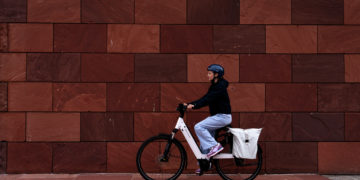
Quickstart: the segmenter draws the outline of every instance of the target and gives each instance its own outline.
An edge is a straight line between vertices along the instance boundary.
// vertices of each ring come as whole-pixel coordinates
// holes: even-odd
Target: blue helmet
[[[223,77],[224,73],[224,69],[221,65],[217,64],[212,64],[208,66],[207,70],[210,71],[215,72],[213,73],[218,73],[218,77],[220,78]]]

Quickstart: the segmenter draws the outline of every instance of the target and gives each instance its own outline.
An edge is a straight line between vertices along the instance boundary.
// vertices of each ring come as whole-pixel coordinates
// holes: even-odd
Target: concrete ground
[[[360,175],[323,175],[326,177],[331,180],[360,180]]]
[[[43,180],[47,179],[52,180],[140,180],[143,178],[138,174],[113,173],[96,173],[94,174],[6,174],[0,175],[0,180],[39,180],[37,179]],[[360,176],[351,176],[329,175],[323,175],[323,176],[315,174],[266,174],[260,175],[255,180],[360,180]],[[177,179],[206,180],[221,180],[221,177],[216,174],[206,174],[202,176],[198,176],[187,174],[183,174]],[[231,177],[236,180],[239,179],[243,179],[240,177]]]

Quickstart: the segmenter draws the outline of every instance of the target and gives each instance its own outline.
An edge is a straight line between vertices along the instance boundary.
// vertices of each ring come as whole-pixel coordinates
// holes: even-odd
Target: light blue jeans
[[[218,142],[214,138],[216,130],[225,126],[232,123],[232,118],[231,114],[215,114],[217,115],[210,116],[195,125],[194,128],[197,136],[200,142],[200,149],[203,154],[207,154],[210,150],[211,147],[216,146]]]

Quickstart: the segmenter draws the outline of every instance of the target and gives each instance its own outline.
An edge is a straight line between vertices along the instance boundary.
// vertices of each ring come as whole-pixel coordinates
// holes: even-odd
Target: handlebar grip
[[[177,108],[177,110],[180,114],[180,118],[181,116],[183,119],[184,115],[184,114],[187,108],[187,106],[182,105],[184,104],[179,104]]]
[[[178,111],[186,111],[187,108],[188,107],[182,104],[178,104],[178,107],[175,109]]]

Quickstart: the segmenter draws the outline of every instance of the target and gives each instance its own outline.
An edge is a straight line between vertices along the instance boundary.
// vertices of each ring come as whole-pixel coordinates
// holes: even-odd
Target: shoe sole
[[[216,155],[221,152],[224,148],[223,147],[215,153],[208,156],[206,157],[208,158],[212,157]]]

